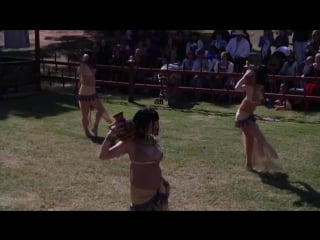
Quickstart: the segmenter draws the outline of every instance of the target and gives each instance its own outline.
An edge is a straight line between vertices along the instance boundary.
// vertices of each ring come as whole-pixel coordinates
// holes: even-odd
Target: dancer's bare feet
[[[248,171],[254,171],[253,166],[252,168],[252,164],[246,163],[246,167]]]
[[[90,138],[91,137],[93,137],[93,133],[89,130],[87,130],[89,129],[85,130],[85,135]]]

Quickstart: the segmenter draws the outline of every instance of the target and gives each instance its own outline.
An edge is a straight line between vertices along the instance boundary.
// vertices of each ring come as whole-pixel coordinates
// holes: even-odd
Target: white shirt
[[[245,58],[249,56],[250,52],[250,45],[248,41],[244,38],[241,39],[239,43],[236,38],[231,38],[226,47],[226,51],[230,53],[233,58],[238,57]]]
[[[200,61],[201,61],[199,58],[196,58],[194,62],[193,61],[192,71],[201,71],[200,69],[201,65]],[[209,63],[208,59],[202,59],[202,67],[202,71],[209,71]]]

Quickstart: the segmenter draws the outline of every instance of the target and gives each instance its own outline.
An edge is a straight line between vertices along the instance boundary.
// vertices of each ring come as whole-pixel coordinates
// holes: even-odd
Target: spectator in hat
[[[242,72],[243,68],[243,67],[248,59],[248,57],[250,53],[250,44],[247,39],[244,38],[245,34],[244,34],[243,30],[234,30],[232,34],[236,37],[231,38],[226,47],[226,51],[230,53],[233,62],[235,66],[235,72]]]
[[[195,50],[196,58],[194,62],[192,67],[192,71],[197,72],[206,72],[210,71],[209,68],[210,64],[209,60],[205,57],[205,52],[203,48]],[[196,74],[190,82],[191,86],[201,88],[206,87],[210,87],[210,77],[203,75]]]

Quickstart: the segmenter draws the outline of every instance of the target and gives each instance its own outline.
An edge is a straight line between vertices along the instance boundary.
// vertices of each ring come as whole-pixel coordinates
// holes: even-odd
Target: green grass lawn
[[[234,127],[234,115],[237,105],[221,106],[212,103],[201,102],[186,109],[172,109],[166,105],[156,105],[160,115],[160,140],[164,153],[164,158],[162,164],[163,174],[172,185],[172,194],[170,198],[170,210],[318,210],[320,206],[320,167],[319,163],[320,113],[309,113],[289,111],[277,111],[260,106],[256,113],[263,117],[271,117],[279,121],[257,121],[260,127],[268,139],[277,150],[280,157],[279,162],[289,178],[271,179],[246,171],[244,164],[240,130]],[[46,89],[40,94],[23,98],[0,100],[0,210],[127,210],[130,202],[129,187],[129,163],[127,155],[110,161],[102,161],[97,158],[101,140],[94,142],[84,136],[81,125],[80,114],[74,92],[68,89]],[[103,103],[112,115],[122,110],[127,118],[131,118],[140,107],[153,105],[153,98],[137,99],[135,104],[127,102],[126,97],[116,94],[102,96]],[[107,131],[107,123],[101,122],[99,132],[102,138]]]

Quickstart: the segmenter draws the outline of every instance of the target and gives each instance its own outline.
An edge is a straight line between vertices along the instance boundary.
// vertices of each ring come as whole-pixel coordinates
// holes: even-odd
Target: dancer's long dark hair
[[[255,69],[254,69],[256,77],[256,83],[261,85],[266,86],[267,81],[267,77],[268,71],[267,67],[263,65],[260,66]]]
[[[159,115],[157,111],[155,109],[151,108],[144,108],[139,110],[138,111],[135,115],[134,114],[133,120],[136,130],[136,137],[142,139],[146,138],[146,133],[148,129],[150,122],[154,123],[154,122],[159,120]]]

